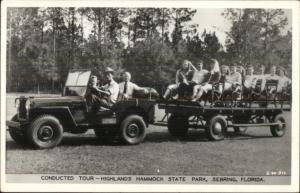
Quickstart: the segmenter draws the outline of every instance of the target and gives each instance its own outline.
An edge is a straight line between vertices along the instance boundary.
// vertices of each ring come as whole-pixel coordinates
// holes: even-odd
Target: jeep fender
[[[43,115],[45,114],[54,116],[59,119],[59,120],[63,126],[64,129],[66,129],[65,131],[71,130],[73,128],[77,127],[77,124],[73,117],[73,116],[68,106],[52,106],[48,107],[42,107],[34,109],[31,109],[30,114],[30,118],[29,116],[30,122],[38,116]]]

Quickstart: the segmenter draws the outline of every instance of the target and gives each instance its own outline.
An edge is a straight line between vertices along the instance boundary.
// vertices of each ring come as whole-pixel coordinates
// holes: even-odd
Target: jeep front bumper
[[[19,122],[11,121],[6,121],[6,126],[12,128],[20,129],[21,125]]]

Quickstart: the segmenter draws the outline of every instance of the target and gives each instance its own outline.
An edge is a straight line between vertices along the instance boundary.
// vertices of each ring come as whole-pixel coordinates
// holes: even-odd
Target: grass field
[[[93,131],[89,131],[85,134],[80,135],[66,134],[60,146],[46,150],[36,150],[18,145],[13,141],[6,131],[6,172],[15,174],[19,173],[26,174],[96,174],[100,175],[105,174],[130,174],[149,175],[153,174],[170,175],[266,175],[266,171],[285,171],[289,176],[291,172],[291,136],[290,113],[286,113],[285,116],[288,122],[286,135],[280,138],[272,137],[269,128],[254,128],[248,129],[247,133],[239,136],[229,133],[225,140],[217,142],[212,142],[207,140],[203,131],[195,130],[191,130],[186,138],[182,140],[178,140],[169,134],[166,127],[150,126],[147,131],[147,136],[145,140],[142,144],[134,146],[126,146],[115,144],[113,145],[101,144],[94,135]],[[9,119],[15,114],[14,99],[18,94],[7,94],[7,119]],[[156,110],[156,114],[158,118],[162,116],[164,112]]]

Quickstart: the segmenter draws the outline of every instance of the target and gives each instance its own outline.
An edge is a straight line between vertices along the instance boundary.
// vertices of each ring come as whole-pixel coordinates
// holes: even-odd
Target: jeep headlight
[[[27,113],[30,108],[31,102],[29,99],[28,99],[25,104],[25,108],[27,111]]]

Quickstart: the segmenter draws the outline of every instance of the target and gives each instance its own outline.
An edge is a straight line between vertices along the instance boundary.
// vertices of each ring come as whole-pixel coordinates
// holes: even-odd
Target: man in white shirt
[[[120,94],[126,99],[132,98],[134,91],[145,91],[143,92],[148,93],[147,89],[140,87],[134,83],[131,82],[131,74],[128,72],[124,72],[123,76],[123,82],[119,83]]]

